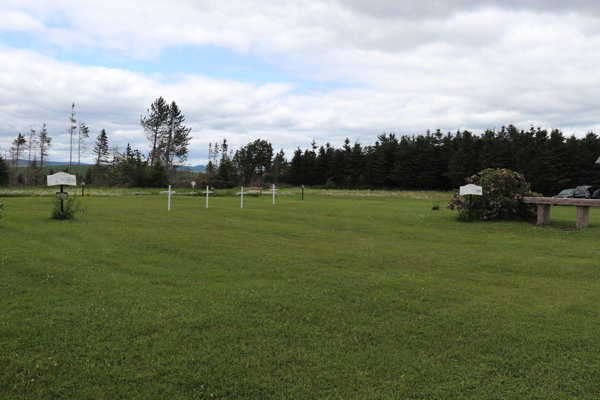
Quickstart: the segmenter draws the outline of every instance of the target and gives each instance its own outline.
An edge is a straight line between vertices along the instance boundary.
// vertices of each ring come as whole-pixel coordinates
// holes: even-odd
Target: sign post
[[[243,187],[241,187],[241,191],[235,194],[240,195],[241,195],[241,207],[243,210],[243,200],[244,194]]]
[[[59,172],[55,174],[47,176],[47,186],[56,186],[60,185],[60,192],[56,192],[56,197],[61,200],[61,213],[64,213],[64,200],[68,199],[68,193],[64,191],[64,186],[76,186],[76,176],[63,172]]]
[[[271,191],[273,195],[273,205],[275,205],[275,194],[278,189],[275,189],[275,186],[274,183],[272,189],[269,189],[269,191]]]
[[[82,182],[81,186],[82,192],[82,196],[84,196],[84,192],[85,182]]]
[[[209,191],[209,186],[207,186],[206,189],[207,190],[202,192],[202,193],[206,193],[206,197],[205,208],[208,208],[208,203],[209,193],[213,193],[213,191]]]
[[[196,182],[194,181],[191,182],[192,188],[195,188]]]
[[[469,195],[469,221],[471,221],[472,197],[472,195],[479,195],[479,196],[483,195],[482,187],[480,186],[475,185],[471,184],[468,184],[468,185],[460,187],[460,196]]]

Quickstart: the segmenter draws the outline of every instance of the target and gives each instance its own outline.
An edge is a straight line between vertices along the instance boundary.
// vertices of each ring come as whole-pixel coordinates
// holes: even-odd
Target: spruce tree
[[[10,182],[10,172],[8,164],[2,157],[0,154],[0,186],[7,186]]]
[[[48,134],[46,124],[43,124],[41,131],[40,129],[39,140],[40,164],[40,169],[43,179],[44,158],[48,156],[48,150],[51,146],[52,138]]]
[[[152,103],[150,109],[147,110],[148,116],[140,116],[140,123],[148,140],[150,141],[150,167],[153,168],[160,154],[160,149],[164,139],[166,126],[169,115],[169,106],[162,96],[161,96]]]

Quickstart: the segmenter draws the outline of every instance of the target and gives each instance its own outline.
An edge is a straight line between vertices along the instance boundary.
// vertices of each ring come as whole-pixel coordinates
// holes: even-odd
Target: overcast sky
[[[91,129],[85,161],[91,161],[91,148],[101,129],[106,129],[110,146],[131,146],[147,154],[148,144],[138,121],[157,97],[177,102],[191,127],[190,165],[206,164],[208,144],[226,139],[234,149],[260,138],[271,142],[276,152],[283,148],[289,160],[295,147],[308,148],[313,139],[320,145],[328,142],[339,148],[346,137],[366,145],[373,143],[379,133],[420,134],[439,128],[444,132],[466,129],[476,132],[512,123],[526,130],[532,125],[560,129],[566,134],[580,136],[591,130],[600,134],[600,2],[589,0],[457,0],[453,1],[359,0],[318,1],[308,0],[169,0],[51,0],[0,1],[0,149],[7,150],[17,135],[45,123],[52,138],[51,161],[69,161],[68,118],[74,101],[77,120],[85,122]]]

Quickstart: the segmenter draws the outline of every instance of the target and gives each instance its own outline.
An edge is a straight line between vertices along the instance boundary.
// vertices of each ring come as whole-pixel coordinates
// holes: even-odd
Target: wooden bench
[[[541,226],[549,225],[550,223],[551,209],[552,205],[576,206],[576,228],[584,228],[588,226],[589,207],[600,207],[600,200],[592,199],[553,198],[551,197],[524,197],[523,199],[524,203],[537,204],[537,221],[536,225]]]

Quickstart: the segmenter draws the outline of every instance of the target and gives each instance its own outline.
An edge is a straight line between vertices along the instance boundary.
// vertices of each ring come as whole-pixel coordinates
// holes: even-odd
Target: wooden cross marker
[[[275,205],[275,194],[278,189],[275,189],[275,186],[274,183],[272,189],[269,189],[269,191],[271,191],[273,195],[273,205]]]
[[[207,186],[206,189],[207,190],[202,192],[202,193],[206,193],[206,197],[205,208],[208,208],[208,203],[209,193],[213,193],[213,191],[209,191],[209,186]]]
[[[171,194],[176,194],[176,191],[171,191],[171,185],[169,185],[169,187],[168,191],[164,192],[162,192],[168,194],[168,211],[172,210],[171,209]]]
[[[244,194],[243,187],[241,187],[241,191],[235,194],[237,195],[241,195],[241,208],[243,208],[243,200]]]

